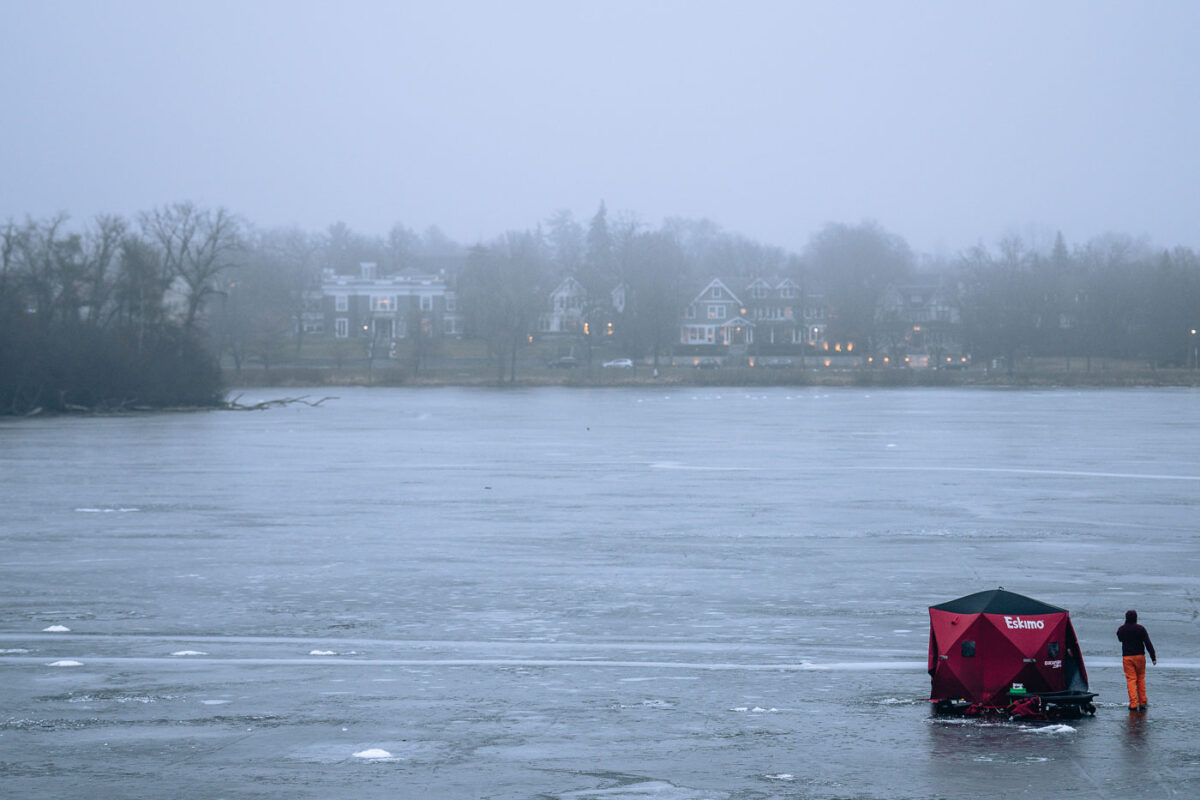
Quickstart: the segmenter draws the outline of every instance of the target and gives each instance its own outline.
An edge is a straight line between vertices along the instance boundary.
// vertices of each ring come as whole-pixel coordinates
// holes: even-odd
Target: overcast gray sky
[[[419,230],[433,224],[467,244],[535,224],[564,207],[585,220],[604,199],[610,212],[629,210],[654,227],[668,216],[707,217],[728,230],[798,251],[823,223],[875,220],[919,250],[948,252],[1010,232],[1062,232],[1071,243],[1110,231],[1149,236],[1156,244],[1199,246],[1197,186],[1200,178],[1200,2],[566,2],[215,2],[71,2],[0,0],[4,32],[0,56],[0,217],[131,213],[178,199],[225,206],[262,226],[293,224],[317,230],[339,220],[366,234],[384,233],[397,221]]]

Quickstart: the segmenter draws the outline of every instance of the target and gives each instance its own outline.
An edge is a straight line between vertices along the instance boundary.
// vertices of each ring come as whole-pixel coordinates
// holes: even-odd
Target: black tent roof
[[[969,595],[937,605],[931,606],[931,610],[935,609],[952,613],[969,614],[983,613],[998,614],[1021,614],[1030,615],[1056,613],[1065,613],[1066,609],[1056,607],[1026,596],[999,588]]]

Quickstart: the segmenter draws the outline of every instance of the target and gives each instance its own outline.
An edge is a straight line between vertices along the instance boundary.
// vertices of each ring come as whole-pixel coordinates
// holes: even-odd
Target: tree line
[[[229,266],[239,240],[241,223],[227,212],[202,210],[186,203],[145,212],[132,222],[116,215],[100,215],[82,231],[69,230],[66,215],[0,226],[0,413],[13,414],[80,409],[213,405],[222,399],[218,366],[201,334],[205,302],[215,290],[214,278]],[[172,307],[168,291],[177,285],[177,307]]]
[[[1156,248],[1146,240],[1110,233],[1069,249],[1061,233],[1045,248],[1010,234],[991,247],[979,244],[951,257],[932,258],[915,254],[904,239],[872,222],[824,225],[799,255],[725,232],[709,221],[670,219],[654,230],[629,215],[610,220],[603,204],[585,226],[563,211],[536,228],[472,247],[459,283],[473,334],[491,343],[500,378],[515,371],[516,352],[526,341],[554,286],[567,274],[581,281],[589,297],[581,315],[587,324],[580,338],[587,359],[613,322],[616,351],[632,357],[657,359],[677,344],[682,310],[713,277],[746,285],[756,278],[793,280],[808,298],[819,297],[826,311],[828,341],[856,344],[856,353],[885,352],[890,334],[878,312],[884,291],[898,285],[934,285],[958,313],[957,334],[963,351],[979,362],[1001,361],[1010,369],[1023,358],[1051,356],[1075,360],[1088,371],[1096,358],[1132,360],[1154,367],[1200,367],[1200,258],[1190,247]],[[623,310],[615,309],[608,294],[616,286],[625,287]]]
[[[1001,359],[1010,366],[1027,355],[1078,358],[1085,369],[1097,358],[1137,359],[1156,366],[1195,366],[1200,312],[1200,258],[1188,247],[1161,249],[1129,236],[1107,235],[1069,248],[1061,234],[1043,248],[1014,235],[940,259],[915,254],[903,238],[872,222],[825,225],[799,254],[756,242],[706,221],[672,218],[653,228],[630,213],[610,215],[604,204],[583,222],[564,210],[529,228],[465,247],[433,227],[419,233],[399,223],[384,236],[365,236],[339,222],[318,233],[295,228],[259,229],[228,211],[177,202],[126,218],[102,214],[78,231],[64,215],[0,226],[0,413],[22,414],[37,410],[216,404],[222,396],[219,358],[239,369],[250,360],[266,366],[304,351],[306,313],[324,269],[353,274],[361,262],[377,262],[382,276],[406,270],[440,273],[457,293],[468,336],[486,341],[498,381],[514,380],[520,349],[530,343],[554,286],[569,275],[585,286],[584,327],[575,340],[587,360],[599,349],[656,362],[677,344],[681,311],[713,276],[736,281],[793,279],[807,295],[824,298],[830,341],[854,342],[862,354],[881,347],[885,337],[876,310],[887,287],[908,283],[937,284],[960,312],[963,347],[978,360]]]

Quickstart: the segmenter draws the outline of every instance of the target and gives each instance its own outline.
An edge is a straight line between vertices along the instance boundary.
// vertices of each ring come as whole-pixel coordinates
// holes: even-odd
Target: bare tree
[[[114,215],[101,215],[96,218],[92,229],[84,235],[83,246],[84,285],[86,321],[93,327],[106,329],[119,312],[114,299],[117,282],[115,275],[118,266],[122,243],[127,231],[127,223],[122,217]]]
[[[689,275],[688,262],[682,249],[673,235],[664,231],[640,235],[636,241],[634,267],[629,276],[631,294],[625,314],[630,319],[637,338],[636,350],[640,352],[649,351],[653,361],[653,368],[658,369],[660,356],[667,354],[671,345],[679,341],[679,317],[685,305]]]
[[[126,234],[120,245],[118,273],[114,290],[114,303],[116,316],[120,325],[132,332],[136,352],[141,353],[145,347],[148,335],[158,329],[164,320],[163,297],[170,278],[164,274],[159,251],[144,239],[134,234]]]
[[[467,267],[460,284],[464,307],[474,334],[487,341],[490,355],[496,359],[499,380],[503,382],[507,366],[509,382],[515,381],[517,351],[528,341],[534,327],[538,312],[547,297],[549,275],[544,249],[534,233],[513,233],[489,246],[478,245],[470,251]]]
[[[874,331],[875,310],[881,295],[888,285],[910,276],[913,266],[913,256],[907,244],[901,237],[889,233],[872,221],[856,226],[830,223],[812,237],[807,249],[806,260],[820,283],[825,289],[832,308],[829,332],[834,341],[870,344]]]
[[[139,222],[145,235],[155,242],[160,249],[164,268],[186,286],[183,326],[185,333],[193,332],[197,317],[208,297],[218,291],[217,279],[219,274],[232,266],[234,257],[241,244],[241,221],[225,209],[201,210],[188,201],[162,207],[140,214]]]

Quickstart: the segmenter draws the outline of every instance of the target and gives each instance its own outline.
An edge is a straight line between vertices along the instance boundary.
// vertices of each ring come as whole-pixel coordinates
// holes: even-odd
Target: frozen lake
[[[1192,796],[1200,782],[1200,542],[1200,392],[1183,390],[1067,391],[740,389],[549,390],[313,390],[339,396],[316,408],[0,422],[0,791],[5,797],[186,798],[847,798]],[[1054,725],[965,723],[931,718],[925,664],[929,605],[998,585],[1070,609],[1100,708],[1095,718]],[[1115,629],[1135,606],[1161,655],[1149,672],[1150,711],[1127,713]],[[294,393],[268,390],[243,402]]]

